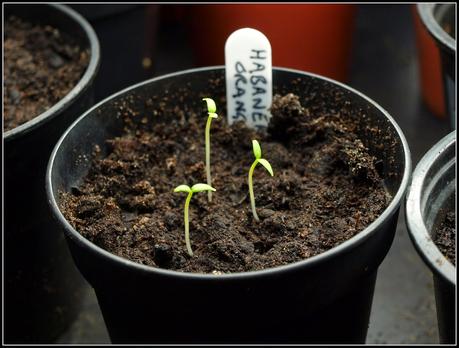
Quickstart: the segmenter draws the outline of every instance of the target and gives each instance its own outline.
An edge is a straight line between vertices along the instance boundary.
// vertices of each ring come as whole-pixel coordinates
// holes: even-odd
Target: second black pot
[[[455,211],[456,181],[455,169],[456,165],[456,155],[455,151],[456,141],[456,130],[441,140],[425,154],[416,167],[406,201],[407,217],[406,221],[410,236],[419,254],[432,271],[434,282],[438,324],[441,343],[454,343],[456,332],[456,303],[455,299],[456,277],[456,268],[441,252],[434,242],[436,228],[447,211]]]
[[[201,110],[200,100],[203,95],[210,95],[217,100],[224,98],[224,67],[190,70],[153,79],[124,90],[98,104],[78,119],[61,138],[50,159],[47,176],[47,192],[53,213],[66,237],[76,265],[95,290],[112,342],[119,343],[364,343],[366,337],[377,270],[389,249],[396,229],[399,207],[407,186],[411,166],[409,150],[403,134],[392,118],[378,105],[360,93],[340,83],[318,76],[288,69],[273,69],[274,92],[283,93],[291,92],[299,94],[301,99],[309,98],[309,103],[325,110],[345,108],[344,117],[357,117],[361,122],[360,136],[373,154],[381,160],[386,185],[393,198],[389,205],[377,219],[363,231],[344,243],[324,253],[294,264],[261,271],[218,275],[183,273],[144,266],[114,255],[96,246],[81,236],[66,220],[59,209],[59,191],[67,192],[79,184],[89,169],[94,145],[98,144],[104,153],[107,149],[105,140],[121,134],[123,130],[123,121],[118,105],[125,103],[126,107],[148,117],[150,122],[156,122],[151,109],[145,101],[154,96],[158,97],[157,101],[172,105],[178,101],[170,97],[170,90],[183,92],[182,105],[191,112]],[[221,115],[226,114],[222,106]]]
[[[89,50],[90,60],[85,72],[78,83],[63,99],[41,114],[24,124],[3,133],[4,147],[4,287],[4,303],[5,343],[49,343],[70,324],[78,312],[84,281],[72,263],[70,255],[63,236],[53,228],[45,191],[45,178],[46,166],[53,148],[65,129],[83,112],[93,104],[93,81],[98,69],[99,59],[99,45],[96,35],[88,23],[79,15],[64,5],[26,4],[7,4],[4,8],[6,17],[14,15],[35,24],[51,25],[74,39],[80,46]]]

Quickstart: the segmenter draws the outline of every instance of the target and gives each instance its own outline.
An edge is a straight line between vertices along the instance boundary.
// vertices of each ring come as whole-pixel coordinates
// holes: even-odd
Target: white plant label
[[[265,35],[259,31],[251,28],[243,28],[232,33],[228,38],[225,45],[226,94],[227,96],[227,116],[229,124],[242,120],[249,126],[258,129],[266,128],[271,116],[269,110],[272,100],[272,67],[271,46],[269,41]]]

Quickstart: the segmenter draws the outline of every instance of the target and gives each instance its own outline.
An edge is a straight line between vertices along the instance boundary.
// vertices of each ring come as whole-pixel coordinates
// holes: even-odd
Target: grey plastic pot
[[[280,68],[273,68],[274,93],[296,93],[313,106],[328,109],[346,107],[351,111],[343,113],[343,117],[357,117],[361,124],[360,135],[372,153],[380,159],[387,188],[394,198],[380,216],[363,231],[341,244],[321,254],[293,264],[260,271],[219,275],[186,273],[149,267],[116,256],[90,242],[71,226],[59,209],[60,192],[68,192],[80,184],[91,165],[91,155],[94,145],[98,145],[104,154],[107,150],[106,139],[122,134],[124,125],[119,107],[120,103],[127,103],[124,110],[133,110],[155,122],[152,110],[146,101],[154,96],[158,102],[175,105],[178,99],[170,97],[172,91],[181,91],[180,104],[190,112],[201,110],[201,95],[210,95],[218,101],[225,97],[224,67],[211,67],[184,71],[160,77],[135,85],[112,96],[96,105],[79,118],[67,131],[56,146],[50,159],[47,175],[47,193],[52,210],[60,228],[65,234],[76,265],[95,290],[112,342],[117,343],[359,343],[365,342],[378,267],[390,248],[396,228],[399,209],[409,180],[411,165],[409,149],[401,130],[387,112],[361,93],[333,80],[299,71]]]
[[[417,5],[418,12],[423,23],[434,39],[439,48],[442,65],[442,72],[445,95],[445,101],[447,108],[447,113],[450,119],[452,129],[456,129],[455,82],[456,46],[455,34],[456,26],[456,20],[455,16],[456,10],[456,3],[423,3]],[[443,27],[448,26],[453,34],[448,34]]]
[[[83,47],[90,48],[90,60],[87,68],[81,79],[67,95],[49,109],[28,122],[3,133],[4,147],[4,302],[5,343],[49,343],[68,326],[77,314],[82,287],[84,280],[74,267],[63,236],[49,226],[52,222],[45,194],[45,178],[46,166],[53,147],[66,128],[84,111],[93,104],[93,81],[99,65],[99,45],[97,37],[91,27],[78,13],[63,5],[27,4],[7,4],[4,8],[4,16],[15,15],[31,22],[52,25],[73,38]]]
[[[433,241],[432,234],[444,211],[454,209],[455,205],[456,185],[456,176],[455,172],[456,162],[455,154],[456,136],[455,130],[439,142],[427,152],[418,164],[413,174],[412,181],[406,201],[406,221],[410,236],[418,252],[433,273],[440,339],[442,343],[454,343],[456,331],[455,318],[456,307],[455,302],[456,268],[440,251]]]

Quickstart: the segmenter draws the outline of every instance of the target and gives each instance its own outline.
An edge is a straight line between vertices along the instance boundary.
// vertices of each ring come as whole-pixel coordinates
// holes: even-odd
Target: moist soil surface
[[[10,15],[5,22],[4,31],[4,131],[10,130],[34,118],[47,110],[64,97],[80,80],[89,62],[89,51],[81,48],[69,37],[57,29],[50,26],[35,25]]]
[[[267,132],[259,132],[248,128],[241,121],[229,126],[222,115],[211,123],[211,158],[212,186],[217,189],[210,204],[206,192],[193,194],[190,207],[190,236],[194,257],[189,256],[185,248],[183,211],[186,194],[172,192],[180,184],[206,183],[204,132],[207,115],[204,102],[201,114],[185,112],[178,107],[165,120],[133,122],[127,117],[123,136],[107,140],[109,154],[95,146],[91,167],[82,184],[67,193],[61,193],[60,207],[67,220],[87,239],[114,254],[145,265],[179,271],[215,274],[259,270],[300,261],[335,247],[361,231],[379,216],[391,199],[383,184],[378,161],[372,157],[354,131],[356,125],[340,116],[339,112],[330,113],[303,107],[298,97],[292,94],[281,96],[275,95],[271,110],[272,118]],[[258,139],[262,149],[262,156],[270,162],[275,173],[272,178],[261,165],[256,167],[254,175],[254,189],[259,222],[254,220],[250,207],[247,179],[248,171],[254,159],[251,139]],[[151,103],[154,113],[162,114],[161,103]]]
[[[456,251],[456,239],[455,216],[455,211],[451,211],[447,212],[436,229],[434,237],[434,242],[443,254],[449,261],[455,265],[456,257],[455,255]]]

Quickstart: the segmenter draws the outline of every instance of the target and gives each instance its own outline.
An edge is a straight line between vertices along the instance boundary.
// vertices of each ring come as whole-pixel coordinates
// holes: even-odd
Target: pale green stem
[[[187,250],[190,256],[193,256],[193,253],[191,247],[189,233],[189,206],[191,198],[194,192],[190,191],[186,199],[184,211],[185,232],[185,238]]]
[[[253,173],[255,168],[258,163],[258,159],[256,159],[253,163],[249,171],[248,180],[249,190],[251,205],[253,215],[256,221],[259,221],[259,218],[256,212],[255,201],[253,189],[253,184],[252,179]]]
[[[206,125],[205,136],[205,142],[206,162],[206,171],[207,183],[210,187],[211,186],[211,182],[210,161],[210,127],[212,119],[211,117],[208,117]],[[208,191],[208,201],[211,202],[212,200],[212,191]]]

